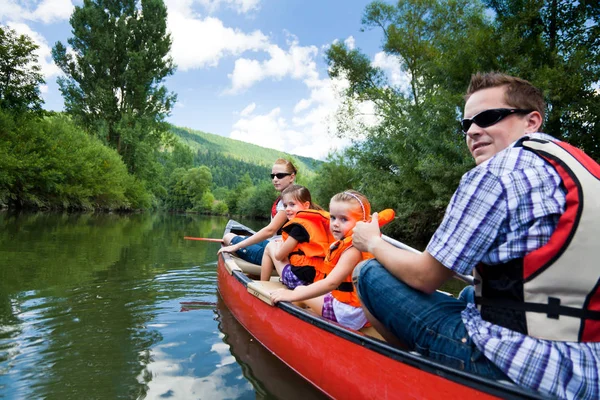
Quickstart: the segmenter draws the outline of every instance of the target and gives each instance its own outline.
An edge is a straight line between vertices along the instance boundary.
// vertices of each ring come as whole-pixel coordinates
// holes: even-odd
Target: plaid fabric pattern
[[[521,257],[545,244],[553,232],[560,216],[564,212],[565,196],[559,176],[553,168],[533,153],[520,147],[511,146],[465,174],[446,211],[444,219],[427,247],[427,251],[445,266],[459,273],[468,274],[480,262],[493,265]],[[561,398],[578,399],[600,399],[600,343],[583,343],[555,342],[533,338],[504,328],[483,320],[474,304],[470,304],[462,313],[462,319],[473,341],[481,351],[516,383],[525,387]],[[553,140],[550,136],[538,133],[529,136]]]
[[[280,279],[283,284],[287,287],[292,290],[298,286],[305,286],[309,284],[300,279],[292,272],[290,263],[288,264],[282,269],[282,274]]]
[[[333,304],[334,298],[332,294],[331,293],[327,293],[324,297],[323,305],[322,310],[322,316],[325,318],[334,322],[338,322],[338,321],[335,315]]]

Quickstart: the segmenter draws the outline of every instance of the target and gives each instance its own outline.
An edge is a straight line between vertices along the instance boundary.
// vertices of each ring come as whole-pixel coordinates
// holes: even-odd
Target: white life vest
[[[474,276],[481,282],[475,288],[476,300],[483,319],[533,337],[557,341],[582,342],[600,342],[600,165],[580,150],[564,142],[535,139],[522,141],[523,147],[533,151],[552,165],[558,172],[566,189],[566,208],[547,244],[519,259],[500,265],[478,265]]]

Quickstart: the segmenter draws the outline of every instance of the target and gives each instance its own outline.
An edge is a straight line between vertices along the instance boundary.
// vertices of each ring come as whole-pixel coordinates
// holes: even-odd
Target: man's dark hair
[[[541,91],[526,80],[497,72],[481,73],[472,74],[470,83],[465,96],[465,100],[468,100],[471,95],[480,90],[497,87],[506,87],[505,100],[507,104],[513,107],[521,109],[531,109],[539,112],[544,121],[546,104]]]

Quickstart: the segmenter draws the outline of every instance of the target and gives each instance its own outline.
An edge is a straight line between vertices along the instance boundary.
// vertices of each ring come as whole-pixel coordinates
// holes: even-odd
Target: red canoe
[[[260,343],[302,377],[331,398],[340,399],[391,399],[404,398],[427,399],[451,399],[540,398],[537,394],[524,390],[510,383],[494,381],[453,369],[412,352],[396,349],[382,340],[341,326],[287,302],[280,303],[275,306],[269,304],[268,292],[279,284],[272,282],[256,282],[251,277],[256,278],[256,272],[251,270],[252,266],[228,254],[221,254],[218,261],[218,290],[227,307],[244,328]],[[252,230],[230,219],[225,231],[243,235],[253,234]]]

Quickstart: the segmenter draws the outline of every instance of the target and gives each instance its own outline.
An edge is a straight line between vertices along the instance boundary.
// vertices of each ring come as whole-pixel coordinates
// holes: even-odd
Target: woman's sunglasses
[[[272,180],[273,179],[276,177],[279,179],[281,179],[287,176],[293,175],[290,173],[279,173],[273,174],[274,173],[270,174]]]
[[[493,125],[499,122],[508,116],[514,114],[527,114],[532,112],[535,110],[527,109],[515,109],[499,108],[497,109],[489,109],[481,112],[477,114],[471,118],[462,119],[461,123],[462,129],[464,134],[468,134],[467,133],[473,123],[482,128],[485,128]]]

